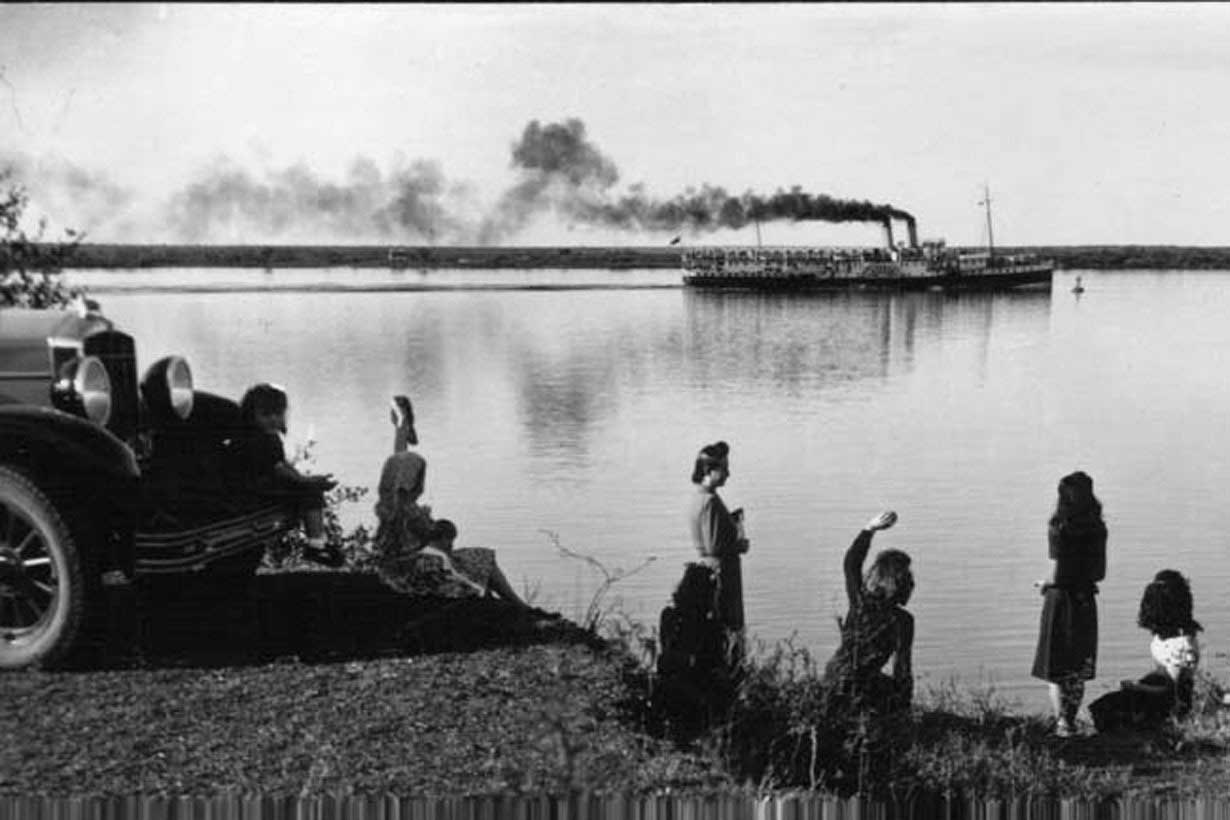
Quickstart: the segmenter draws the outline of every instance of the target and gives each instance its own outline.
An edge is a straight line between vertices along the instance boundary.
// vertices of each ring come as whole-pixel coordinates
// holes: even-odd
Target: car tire
[[[48,667],[63,661],[71,654],[85,628],[90,579],[85,559],[73,530],[44,492],[23,473],[0,465],[0,669],[38,665]]]

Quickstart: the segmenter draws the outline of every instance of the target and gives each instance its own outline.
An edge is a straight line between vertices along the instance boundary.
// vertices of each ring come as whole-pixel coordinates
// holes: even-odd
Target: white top
[[[1150,645],[1151,656],[1166,672],[1172,680],[1177,680],[1181,671],[1194,671],[1199,661],[1199,645],[1195,635],[1182,634],[1165,640],[1155,634]]]

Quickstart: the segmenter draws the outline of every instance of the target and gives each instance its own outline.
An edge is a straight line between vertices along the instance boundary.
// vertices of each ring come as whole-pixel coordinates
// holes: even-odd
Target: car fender
[[[140,504],[140,470],[135,454],[127,445],[108,431],[88,421],[54,409],[28,405],[0,404],[0,463],[20,470],[54,499],[68,499],[65,510],[73,520],[89,528],[82,533],[103,552],[100,570],[116,569],[130,576],[134,565],[132,537]]]
[[[131,448],[105,429],[87,420],[51,408],[11,404],[0,406],[0,461],[29,467],[37,474],[64,475],[66,470],[89,477],[93,480],[112,478],[124,484],[135,483],[141,474],[137,459]]]

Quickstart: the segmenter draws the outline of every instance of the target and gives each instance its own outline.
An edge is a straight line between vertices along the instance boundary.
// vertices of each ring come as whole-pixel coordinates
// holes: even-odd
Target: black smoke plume
[[[750,192],[734,196],[721,187],[705,185],[668,199],[655,199],[646,193],[643,185],[632,185],[624,195],[612,191],[620,175],[614,162],[586,137],[585,123],[576,118],[544,125],[532,120],[512,147],[512,165],[521,179],[501,197],[494,210],[482,223],[478,240],[484,244],[494,244],[515,235],[537,216],[552,212],[567,222],[630,232],[706,233],[724,229],[740,229],[754,222],[788,221],[877,222],[891,229],[891,220],[914,221],[908,212],[888,205],[808,193],[799,185],[767,196]]]
[[[526,126],[520,140],[511,146],[512,165],[522,179],[501,196],[493,212],[482,221],[478,237],[479,244],[497,244],[503,239],[514,236],[536,217],[551,210],[570,220],[592,222],[591,210],[601,208],[609,198],[608,192],[618,179],[618,172],[614,163],[586,139],[584,122],[574,118],[561,123],[542,125],[535,119]]]

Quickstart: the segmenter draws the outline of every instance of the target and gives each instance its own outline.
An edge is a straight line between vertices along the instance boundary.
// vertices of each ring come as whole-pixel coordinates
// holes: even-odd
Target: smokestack
[[[916,228],[916,221],[911,217],[906,217],[906,224],[908,232],[909,243],[910,249],[916,249],[918,246],[918,240]]]
[[[882,223],[884,228],[885,240],[888,249],[892,250],[894,247],[894,241],[891,218],[885,217]]]

